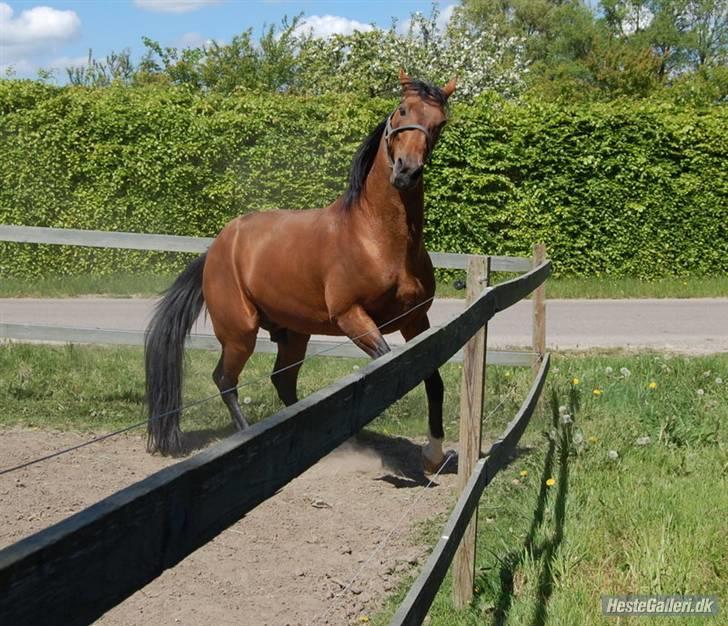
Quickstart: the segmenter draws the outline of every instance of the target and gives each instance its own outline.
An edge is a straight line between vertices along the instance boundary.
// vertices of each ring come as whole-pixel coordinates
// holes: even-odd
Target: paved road
[[[582,349],[596,347],[654,348],[693,353],[728,352],[728,298],[712,299],[570,300],[549,300],[547,304],[547,344],[550,349]],[[79,299],[0,299],[0,322],[134,330],[145,329],[154,300],[135,299],[83,298]],[[489,347],[529,346],[531,333],[530,302],[522,301],[507,311],[498,314],[489,326]],[[430,317],[433,325],[441,324],[462,310],[463,300],[444,299],[434,302]],[[201,317],[193,332],[211,333],[209,323]],[[391,335],[390,342],[394,344],[401,341],[398,335]]]

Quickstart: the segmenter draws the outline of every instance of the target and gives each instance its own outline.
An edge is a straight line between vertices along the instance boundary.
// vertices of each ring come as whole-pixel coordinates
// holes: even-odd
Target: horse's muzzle
[[[402,191],[412,189],[419,181],[422,175],[424,169],[422,164],[412,165],[401,159],[397,159],[392,171],[391,182],[396,188]]]

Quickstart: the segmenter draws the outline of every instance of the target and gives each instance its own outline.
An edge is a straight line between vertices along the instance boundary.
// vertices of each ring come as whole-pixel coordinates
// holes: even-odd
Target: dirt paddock
[[[415,544],[417,523],[448,511],[454,502],[455,467],[448,467],[425,492],[427,481],[421,469],[419,444],[408,440],[366,433],[346,443],[223,533],[102,617],[97,623],[106,626],[149,625],[277,625],[362,623],[362,618],[376,612],[404,575],[415,574],[432,546]],[[0,548],[67,517],[104,497],[174,462],[146,454],[140,436],[114,438],[0,478]],[[6,467],[88,439],[89,434],[13,429],[0,432],[0,465]],[[342,589],[359,573],[349,592]]]

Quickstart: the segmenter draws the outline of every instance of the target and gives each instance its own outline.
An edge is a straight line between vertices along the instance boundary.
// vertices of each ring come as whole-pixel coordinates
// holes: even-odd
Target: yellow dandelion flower
[[[651,389],[655,389],[657,388],[657,384],[655,381],[651,381],[648,385],[648,388]]]
[[[597,388],[595,388],[592,393],[593,393],[594,396],[599,397],[603,394],[603,391],[601,389]]]
[[[574,385],[575,386],[580,384],[580,380],[578,377],[574,377],[572,380],[572,385]]]
[[[591,436],[588,438],[588,442],[591,444],[596,444],[598,440],[595,436]]]
[[[528,471],[526,470],[522,470],[519,475],[524,478],[528,476]]]
[[[548,487],[551,487],[555,485],[556,484],[556,480],[553,477],[546,480],[545,483]]]

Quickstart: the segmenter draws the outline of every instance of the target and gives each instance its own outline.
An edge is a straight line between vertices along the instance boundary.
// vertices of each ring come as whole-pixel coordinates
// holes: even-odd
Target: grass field
[[[513,463],[501,472],[480,501],[476,598],[470,609],[456,612],[450,602],[450,582],[448,577],[432,608],[430,625],[531,624],[638,624],[641,620],[608,620],[600,614],[599,594],[653,593],[718,594],[725,612],[728,595],[728,546],[725,523],[728,518],[728,355],[687,358],[669,355],[608,353],[554,356],[546,395],[555,395],[556,423],[548,408],[534,416]],[[0,346],[0,428],[16,425],[104,432],[143,419],[141,353],[140,349],[6,344]],[[513,416],[529,385],[530,370],[492,367],[488,370],[485,440],[490,442]],[[281,407],[267,378],[273,361],[269,355],[256,355],[246,368],[240,395],[249,414],[257,420]],[[426,403],[421,387],[387,410],[371,427],[382,434],[424,436]],[[303,365],[301,389],[307,394],[367,361],[318,358]],[[191,351],[185,396],[189,400],[215,394],[210,374],[217,357],[212,352]],[[222,403],[217,399],[186,412],[183,422],[184,430],[204,430],[221,437],[231,430]],[[447,391],[445,413],[447,439],[456,441],[460,366],[451,364],[442,369]],[[418,528],[413,541],[433,546],[445,519],[432,520]],[[372,623],[385,625],[411,581],[405,581],[382,614],[370,617]],[[649,624],[691,624],[706,621],[699,618],[650,618]],[[564,424],[557,408],[564,405],[573,422]]]
[[[714,277],[672,278],[650,281],[633,278],[596,277],[592,278],[551,278],[547,285],[548,298],[586,298],[590,299],[605,298],[675,298],[728,297],[728,276]],[[73,297],[87,295],[122,297],[154,297],[161,293],[174,279],[174,275],[130,274],[121,273],[110,276],[89,275],[52,277],[37,279],[4,278],[0,284],[0,297]],[[438,281],[437,297],[464,298],[465,291],[454,287],[457,277]],[[496,283],[514,276],[504,273],[498,273],[493,275]],[[465,276],[461,272],[460,281]]]

